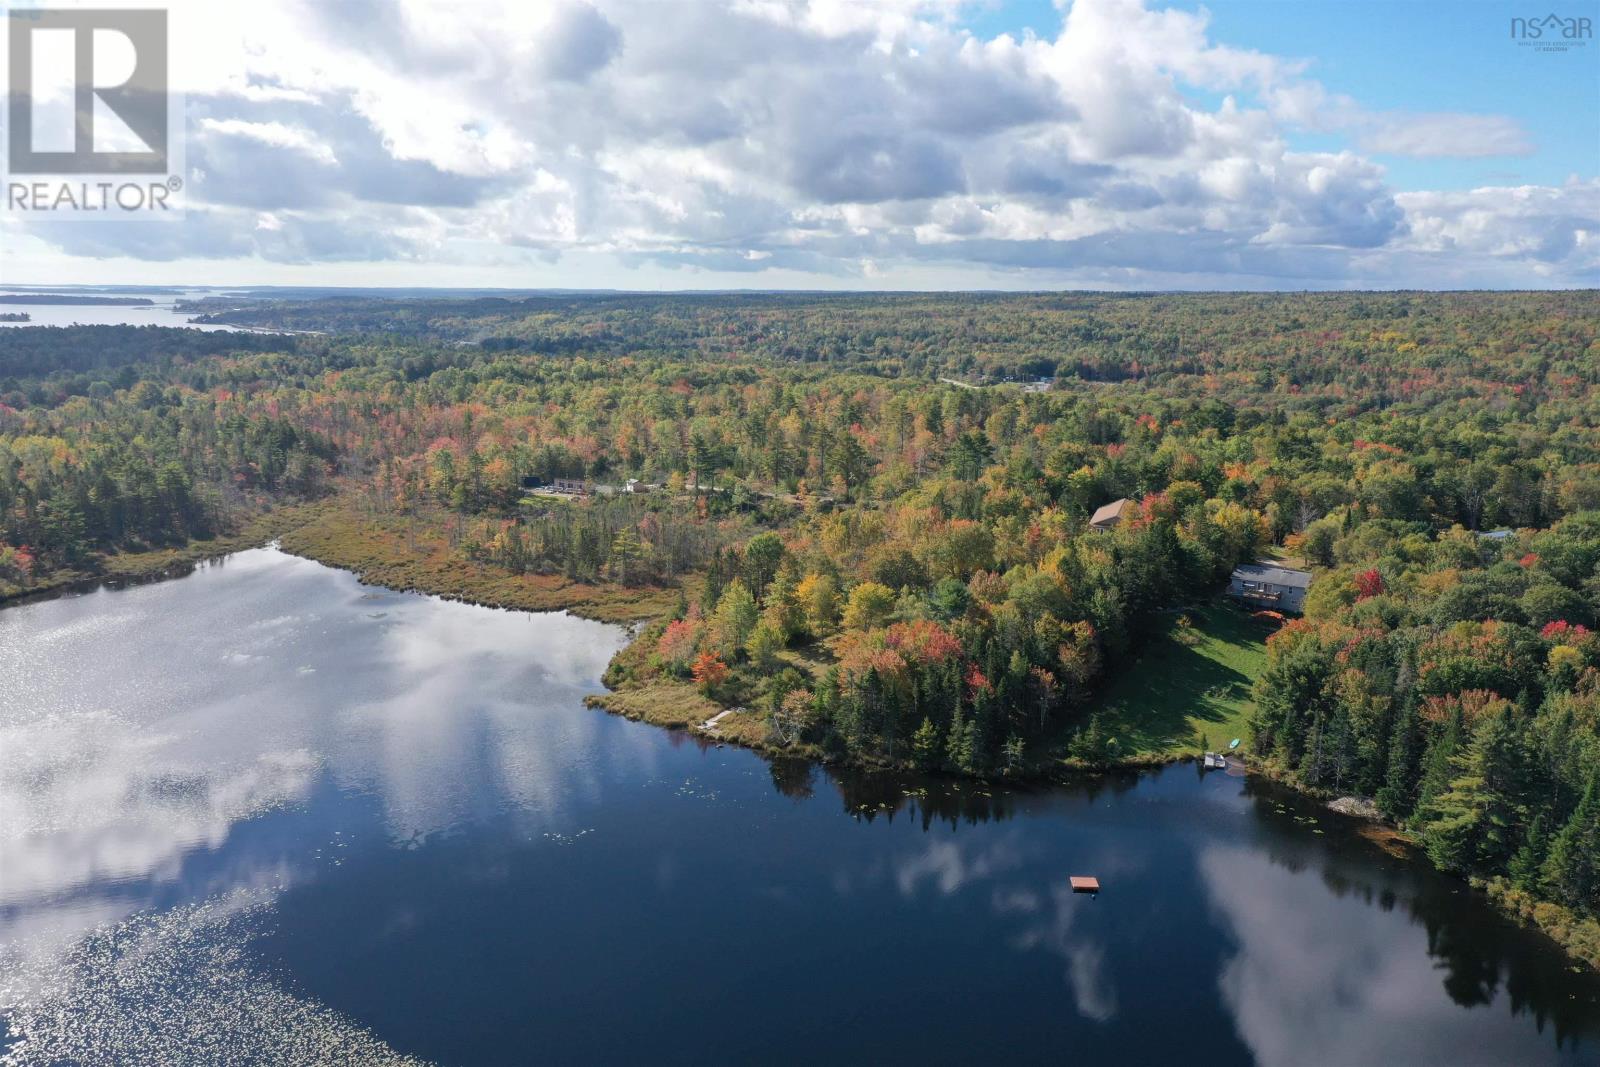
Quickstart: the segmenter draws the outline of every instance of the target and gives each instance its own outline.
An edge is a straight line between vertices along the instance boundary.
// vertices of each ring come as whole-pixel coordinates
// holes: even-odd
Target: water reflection
[[[20,1061],[150,1059],[226,1025],[242,1060],[281,1053],[287,1031],[260,1016],[297,1020],[324,1045],[458,1063],[518,1061],[531,1049],[558,1063],[715,1060],[941,1062],[982,1058],[1286,1063],[1405,1062],[1424,1052],[1465,1062],[1582,1062],[1600,1019],[1600,993],[1540,940],[1497,920],[1464,887],[1361,837],[1355,825],[1260,781],[1201,775],[1192,768],[1087,778],[1069,787],[1027,790],[830,771],[703,743],[582,708],[621,632],[579,620],[498,612],[363,588],[346,574],[261,551],[172,583],[0,611],[0,1017],[0,1046],[23,1035],[40,1054]],[[1069,874],[1100,876],[1099,899],[1070,893]],[[193,1003],[149,1018],[148,1006],[177,997]]]
[[[310,875],[323,852],[301,847],[306,827],[285,828],[267,852],[229,850],[230,838],[276,811],[304,811],[320,782],[378,798],[390,840],[411,845],[470,820],[517,811],[527,833],[560,818],[563,803],[599,792],[594,716],[565,716],[556,725],[536,721],[541,709],[568,707],[588,691],[621,638],[616,629],[578,620],[509,615],[363,589],[348,576],[274,552],[243,553],[183,581],[0,611],[0,937],[10,961],[57,955],[87,932],[145,910],[205,899],[246,886],[281,890]],[[624,744],[603,753],[649,774],[651,748]],[[194,595],[195,580],[216,586],[215,597]]]
[[[1193,880],[1134,836],[1120,839],[1114,851],[1080,851],[1073,863],[1114,887],[1154,872],[1174,896],[1193,891],[1234,944],[1218,963],[1216,984],[1250,1060],[1262,1063],[1304,1063],[1310,1047],[1322,1063],[1415,1062],[1506,1063],[1528,1056],[1525,1039],[1502,1025],[1503,1014],[1531,1016],[1537,1033],[1551,1032],[1556,1047],[1579,1061],[1592,1049],[1600,1016],[1600,980],[1573,966],[1552,944],[1494,914],[1467,885],[1440,874],[1376,827],[1338,815],[1263,778],[1241,781],[1236,814],[1250,816],[1243,844],[1223,844],[1206,834],[1191,835]],[[1002,920],[1027,920],[1010,941],[1019,950],[1044,950],[1061,959],[1076,1009],[1084,1019],[1105,1023],[1116,1015],[1118,999],[1104,940],[1076,919],[1098,903],[1071,892],[1065,881],[1028,884],[1006,880],[1004,874],[1028,868],[1014,835],[1001,829],[1003,845],[980,850],[944,837],[897,861],[895,877],[902,894],[925,886],[949,895],[988,881],[990,909]],[[1007,790],[932,779],[844,771],[829,773],[844,811],[862,821],[908,815],[924,832],[1036,817],[1078,819],[1102,801],[1120,798],[1161,778],[1172,784],[1195,773],[1186,767],[1153,774],[1089,776],[1067,787]],[[1138,813],[1146,828],[1163,825],[1171,813],[1146,807]],[[776,788],[791,796],[796,770],[773,771]],[[1203,825],[1206,813],[1190,810],[1187,815]],[[836,874],[836,886],[860,881]],[[1308,877],[1323,891],[1307,891]]]

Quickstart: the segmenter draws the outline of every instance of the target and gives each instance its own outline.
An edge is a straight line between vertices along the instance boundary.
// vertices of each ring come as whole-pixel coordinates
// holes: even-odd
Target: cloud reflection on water
[[[617,628],[573,618],[535,617],[364,589],[349,575],[267,549],[239,554],[181,581],[27,605],[0,616],[0,940],[61,942],[161,899],[230,889],[229,881],[256,877],[232,869],[197,878],[191,858],[217,854],[241,825],[275,810],[299,811],[324,779],[375,798],[392,841],[413,841],[472,819],[511,814],[533,828],[557,825],[572,802],[598,799],[597,759],[652,766],[648,739],[599,741],[605,718],[577,705],[624,637]],[[289,867],[309,868],[312,833],[307,833]],[[374,600],[388,609],[374,619]]]
[[[1503,1025],[1504,1006],[1465,1012],[1450,997],[1439,973],[1445,964],[1431,954],[1426,931],[1416,924],[1371,920],[1371,903],[1361,896],[1306,891],[1306,875],[1248,848],[1218,845],[1204,848],[1197,861],[1211,907],[1229,927],[1238,947],[1218,974],[1221,993],[1235,1020],[1237,1031],[1262,1067],[1297,1067],[1308,1062],[1330,1065],[1449,1063],[1462,1066],[1517,1063],[1527,1049],[1521,1035]]]

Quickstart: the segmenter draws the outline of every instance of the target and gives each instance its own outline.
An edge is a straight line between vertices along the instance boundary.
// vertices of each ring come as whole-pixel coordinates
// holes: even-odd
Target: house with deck
[[[1306,593],[1312,581],[1312,574],[1307,571],[1266,562],[1238,566],[1233,572],[1228,589],[1228,595],[1252,607],[1297,613],[1302,613]]]

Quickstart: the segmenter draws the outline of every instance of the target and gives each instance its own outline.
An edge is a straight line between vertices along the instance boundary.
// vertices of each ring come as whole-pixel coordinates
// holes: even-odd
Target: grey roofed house
[[[1098,531],[1108,531],[1120,523],[1134,506],[1134,502],[1125,497],[1099,507],[1093,514],[1089,521],[1089,528]]]
[[[1313,577],[1308,571],[1268,563],[1243,564],[1233,571],[1228,589],[1229,595],[1250,603],[1298,613],[1302,611],[1304,599]]]

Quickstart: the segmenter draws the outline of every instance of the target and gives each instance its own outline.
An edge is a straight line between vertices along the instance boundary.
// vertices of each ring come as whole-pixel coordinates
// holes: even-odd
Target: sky
[[[41,223],[0,216],[0,284],[245,284],[630,289],[1204,289],[1553,288],[1600,286],[1600,40],[1557,53],[1518,46],[1509,19],[1530,14],[1526,0],[1210,0],[522,0],[421,3],[410,0],[186,0],[168,5],[174,82],[185,92],[188,207],[181,221]],[[1552,12],[1600,22],[1600,0],[1556,0]]]

